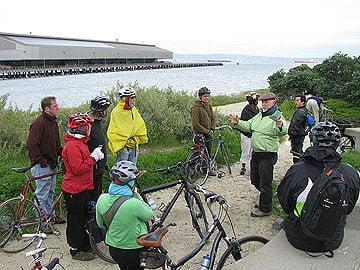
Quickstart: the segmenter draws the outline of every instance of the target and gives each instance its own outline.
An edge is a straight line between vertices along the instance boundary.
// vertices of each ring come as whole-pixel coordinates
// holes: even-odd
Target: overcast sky
[[[12,1],[2,1],[0,11],[0,32],[42,35],[92,39],[109,40],[153,44],[180,54],[195,53],[223,53],[289,57],[327,57],[335,52],[341,51],[350,55],[360,55],[360,0],[209,0],[104,0],[100,1],[66,0],[51,1],[47,0],[16,0]]]

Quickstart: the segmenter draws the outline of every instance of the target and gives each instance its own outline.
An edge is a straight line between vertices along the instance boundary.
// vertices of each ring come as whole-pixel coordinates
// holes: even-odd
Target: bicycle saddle
[[[19,173],[24,173],[31,169],[32,167],[32,165],[29,165],[31,166],[16,168],[11,168],[12,171]]]
[[[162,239],[169,230],[165,227],[163,227],[156,230],[155,231],[142,236],[137,239],[137,243],[142,246],[147,247],[160,247],[161,245]]]

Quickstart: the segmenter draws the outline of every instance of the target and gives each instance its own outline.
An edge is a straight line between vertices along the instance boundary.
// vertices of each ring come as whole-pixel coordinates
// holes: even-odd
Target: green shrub
[[[360,152],[354,151],[346,151],[342,156],[344,161],[348,163],[353,166],[353,167],[359,171],[360,171]]]

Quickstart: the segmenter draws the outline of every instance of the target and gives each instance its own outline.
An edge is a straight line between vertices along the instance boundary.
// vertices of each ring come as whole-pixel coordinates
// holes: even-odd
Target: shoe
[[[258,209],[257,209],[252,212],[251,213],[251,217],[260,217],[258,218],[262,217],[269,216],[271,215],[271,212],[265,213],[267,212],[263,212]]]
[[[81,251],[77,252],[74,256],[73,254],[72,259],[78,260],[81,261],[89,261],[94,259],[97,257],[94,254]]]
[[[54,222],[54,224],[65,224],[66,222],[66,220],[58,216],[56,216],[52,218],[52,222]]]

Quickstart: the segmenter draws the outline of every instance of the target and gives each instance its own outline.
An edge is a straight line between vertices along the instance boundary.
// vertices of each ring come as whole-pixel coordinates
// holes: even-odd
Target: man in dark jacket
[[[111,104],[109,100],[105,97],[99,96],[92,100],[91,99],[90,110],[90,114],[94,120],[91,124],[91,131],[89,140],[87,144],[90,152],[94,151],[98,146],[102,146],[101,150],[104,155],[104,158],[96,162],[93,168],[93,179],[94,189],[90,191],[90,201],[97,201],[102,192],[102,187],[103,177],[107,164],[107,150],[105,138],[104,133],[102,127],[102,120],[106,117],[108,108]]]
[[[209,103],[209,99],[211,91],[205,87],[201,87],[198,92],[198,99],[193,105],[191,109],[191,115],[193,132],[196,134],[201,134],[205,136],[205,144],[207,148],[209,154],[211,157],[211,149],[213,136],[212,136],[215,126],[215,119],[212,107]]]
[[[246,99],[248,103],[244,108],[241,113],[240,120],[244,120],[245,121],[249,120],[259,113],[258,102],[259,94],[256,92],[250,92],[246,95]],[[251,134],[250,132],[240,131],[241,133],[241,160],[240,158],[241,166],[240,175],[244,175],[246,171],[246,165],[249,161],[250,160],[251,148],[250,144],[251,142]]]
[[[278,188],[278,196],[282,207],[287,215],[283,225],[288,240],[294,247],[307,252],[322,252],[333,251],[339,247],[344,237],[344,229],[346,221],[346,215],[336,227],[334,236],[326,241],[312,238],[302,230],[299,217],[301,213],[313,183],[317,181],[321,173],[332,168],[337,164],[341,164],[337,167],[343,175],[343,179],[346,183],[350,196],[347,210],[345,214],[349,215],[353,209],[358,199],[360,182],[359,173],[352,167],[341,162],[341,156],[335,151],[340,141],[340,132],[336,125],[330,122],[320,122],[311,130],[311,134],[313,141],[313,146],[308,148],[305,152],[303,159],[290,167]]]
[[[42,175],[56,173],[57,169],[57,162],[58,158],[61,154],[62,149],[59,137],[59,130],[57,122],[57,116],[59,107],[56,98],[52,96],[42,98],[41,102],[42,114],[34,120],[30,127],[27,145],[31,162],[33,166],[31,170],[32,176],[40,176]],[[36,188],[35,193],[39,201],[41,209],[49,216],[52,206],[56,183],[56,175],[50,177],[44,178],[36,181]],[[56,223],[62,223],[62,220],[56,220],[54,211],[53,215]],[[51,233],[51,231],[44,228],[47,233]]]
[[[302,155],[303,153],[303,144],[305,137],[307,133],[306,128],[306,116],[308,113],[307,109],[305,107],[305,103],[306,99],[304,95],[297,95],[295,98],[295,105],[297,109],[294,113],[289,126],[288,131],[289,139],[291,143],[291,151]],[[296,156],[293,157],[293,162],[295,163],[300,159]]]

